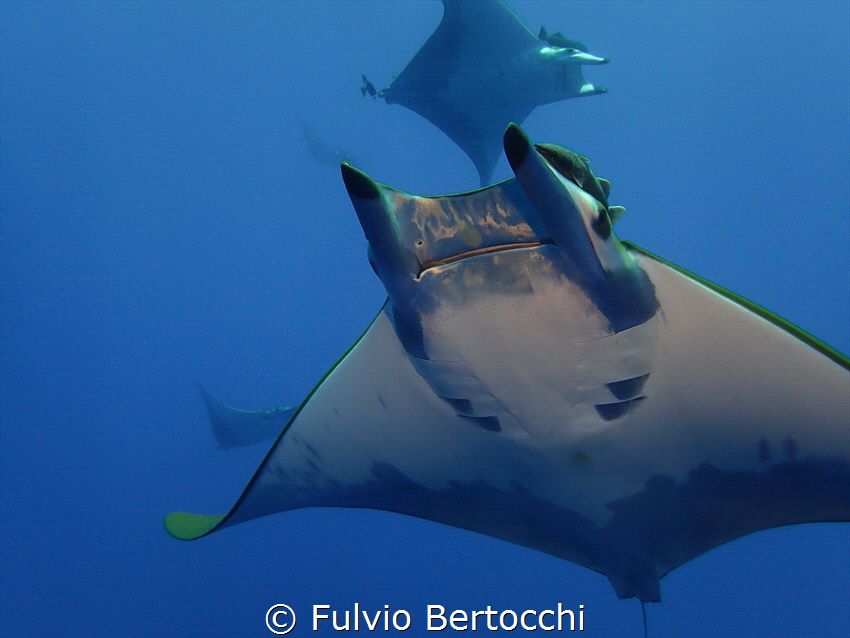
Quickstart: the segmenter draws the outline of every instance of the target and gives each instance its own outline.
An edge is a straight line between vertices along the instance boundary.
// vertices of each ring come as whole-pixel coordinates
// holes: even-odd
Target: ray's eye
[[[597,232],[602,238],[606,239],[612,234],[612,222],[606,210],[603,208],[599,210],[599,215],[594,225],[594,227]]]

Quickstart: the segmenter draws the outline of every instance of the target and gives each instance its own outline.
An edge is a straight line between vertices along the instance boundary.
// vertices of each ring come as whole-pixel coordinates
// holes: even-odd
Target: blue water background
[[[310,605],[407,609],[415,624],[405,635],[423,635],[425,604],[462,609],[537,609],[584,604],[588,636],[642,636],[639,604],[616,599],[606,578],[570,563],[478,535],[398,515],[359,510],[305,510],[267,517],[188,544],[171,539],[161,518],[173,509],[223,514],[238,497],[269,445],[224,452],[216,449],[194,379],[234,406],[255,407],[299,401],[371,320],[385,296],[365,257],[365,241],[336,169],[312,160],[293,115],[300,114],[331,144],[350,150],[377,180],[423,195],[459,191],[478,186],[472,162],[433,126],[400,106],[372,100],[332,117],[358,98],[361,72],[382,89],[399,73],[436,26],[443,10],[440,2],[4,2],[0,3],[2,292],[2,519],[0,633],[4,636],[270,636],[262,617],[273,603],[288,603],[302,616],[292,636],[333,635],[309,631]],[[850,195],[848,2],[746,2],[512,2],[519,16],[535,31],[542,25],[582,41],[611,64],[586,68],[586,76],[611,93],[539,107],[524,124],[532,140],[564,144],[591,158],[597,173],[613,181],[612,203],[630,209],[616,227],[619,235],[773,310],[845,353],[850,352]],[[847,636],[850,630],[850,525],[832,524],[777,529],[737,540],[681,567],[661,581],[664,602],[649,609],[651,636]],[[510,176],[503,160],[495,178]]]

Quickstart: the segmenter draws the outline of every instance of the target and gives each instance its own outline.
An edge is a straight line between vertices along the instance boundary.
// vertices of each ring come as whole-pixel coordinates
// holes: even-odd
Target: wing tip
[[[354,197],[365,200],[376,199],[380,198],[381,194],[380,187],[366,173],[355,168],[345,161],[341,165],[341,169],[343,180],[350,197]]]
[[[181,540],[194,540],[208,534],[222,522],[226,515],[211,516],[194,514],[183,512],[172,512],[165,517],[164,522],[165,528],[168,533],[175,538]]]

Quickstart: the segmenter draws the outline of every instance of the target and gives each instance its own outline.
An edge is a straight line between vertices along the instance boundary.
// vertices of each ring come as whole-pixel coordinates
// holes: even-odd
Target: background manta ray
[[[365,507],[407,514],[474,531],[554,555],[605,574],[619,597],[659,603],[661,577],[712,548],[747,534],[793,523],[850,521],[850,360],[760,307],[624,242],[613,233],[605,182],[599,182],[577,154],[548,144],[537,151],[516,125],[505,133],[505,151],[517,178],[478,191],[447,197],[414,197],[376,183],[357,170],[343,164],[343,177],[370,247],[370,260],[390,298],[370,327],[302,403],[234,507],[224,517],[171,513],[164,522],[171,535],[186,540],[276,512],[314,506]]]
[[[201,394],[208,412],[213,433],[221,449],[226,449],[251,445],[278,436],[291,417],[294,408],[288,405],[273,406],[257,410],[244,410],[227,406],[212,395],[202,385],[196,384]]]
[[[439,26],[399,76],[380,94],[388,104],[398,103],[414,111],[431,122],[455,142],[475,164],[482,186],[488,184],[501,153],[501,135],[510,122],[522,123],[537,106],[571,98],[594,95],[606,92],[583,79],[581,65],[604,64],[609,60],[589,54],[581,43],[565,39],[559,32],[548,37],[542,28],[540,37],[535,36],[501,0],[443,0],[444,14]]]
[[[332,146],[319,136],[306,122],[301,116],[296,114],[296,118],[300,126],[302,133],[302,137],[310,153],[316,162],[326,165],[335,167],[344,162],[353,163],[359,161],[351,153],[344,149]]]

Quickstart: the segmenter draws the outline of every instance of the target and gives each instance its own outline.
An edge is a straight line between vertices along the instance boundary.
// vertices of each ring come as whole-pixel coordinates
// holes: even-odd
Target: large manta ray
[[[572,98],[606,92],[583,79],[581,65],[605,63],[609,60],[590,55],[580,43],[564,39],[560,33],[547,36],[544,30],[536,37],[501,0],[443,0],[444,14],[439,26],[398,77],[380,94],[388,104],[397,103],[414,111],[439,128],[461,148],[475,164],[482,186],[488,184],[500,156],[502,135],[509,122],[522,123],[537,106]]]
[[[411,515],[488,535],[554,555],[607,575],[618,597],[660,601],[660,579],[675,568],[721,544],[752,532],[800,522],[850,521],[850,360],[768,311],[617,238],[612,229],[607,182],[597,180],[578,155],[551,145],[535,148],[516,125],[505,132],[505,150],[516,177],[481,190],[445,197],[416,197],[376,183],[362,172],[343,164],[344,181],[368,241],[371,264],[387,289],[389,299],[361,338],[339,360],[296,411],[234,507],[223,517],[173,513],[165,519],[166,530],[179,539],[192,539],[266,515],[311,506],[374,508]]]

